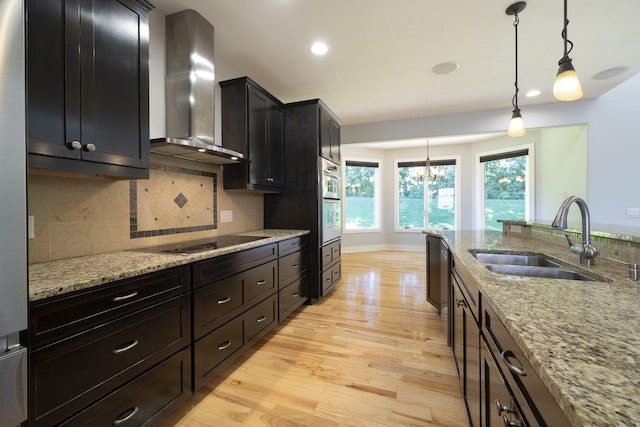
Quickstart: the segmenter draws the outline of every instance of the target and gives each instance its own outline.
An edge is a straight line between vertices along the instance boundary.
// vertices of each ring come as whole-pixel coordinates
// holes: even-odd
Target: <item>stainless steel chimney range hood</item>
[[[242,162],[247,160],[243,154],[214,143],[215,81],[214,64],[214,27],[203,17],[193,10],[186,10],[166,16],[166,125],[167,137],[150,139],[150,152],[210,164],[225,164]]]

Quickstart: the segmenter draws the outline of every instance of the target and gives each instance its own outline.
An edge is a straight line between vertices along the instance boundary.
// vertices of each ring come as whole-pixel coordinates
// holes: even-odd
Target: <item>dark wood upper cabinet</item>
[[[27,127],[29,158],[29,167],[128,178],[147,178],[149,157],[148,13],[153,5],[143,0],[109,0],[95,1],[61,0],[49,1],[27,0]]]
[[[279,191],[285,186],[284,161],[284,142],[283,137],[284,117],[283,106],[280,101],[247,77],[220,82],[221,90],[222,146],[246,154],[249,159],[248,163],[225,165],[223,169],[224,189],[237,189],[271,191]]]
[[[327,109],[321,108],[320,113],[320,156],[336,163],[340,163],[340,132],[341,126],[339,122]]]

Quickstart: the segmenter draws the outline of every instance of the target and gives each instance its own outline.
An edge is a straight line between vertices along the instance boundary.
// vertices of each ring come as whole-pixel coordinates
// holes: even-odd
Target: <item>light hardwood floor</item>
[[[335,291],[315,305],[302,307],[286,321],[261,340],[247,353],[220,374],[220,378],[199,390],[191,399],[171,414],[160,426],[227,426],[278,427],[317,426],[321,427],[348,426],[368,427],[385,426],[467,426],[466,419],[451,351],[447,346],[443,320],[425,300],[425,253],[413,252],[380,251],[342,255],[342,279]]]

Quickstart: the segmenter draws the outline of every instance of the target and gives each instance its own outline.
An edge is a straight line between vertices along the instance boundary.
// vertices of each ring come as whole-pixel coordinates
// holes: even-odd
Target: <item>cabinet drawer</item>
[[[221,324],[225,320],[220,317],[243,305],[243,295],[242,278],[239,274],[198,289],[193,292],[193,299],[194,314],[193,319],[194,339],[198,339]]]
[[[249,342],[262,336],[271,326],[275,326],[277,324],[278,302],[277,295],[274,294],[248,311],[243,315],[244,321],[245,342]]]
[[[275,259],[277,258],[277,243],[274,243],[250,249],[221,256],[199,262],[193,264],[193,287],[199,287],[230,276]]]
[[[214,369],[219,366],[243,346],[243,322],[240,316],[203,337],[194,344],[194,380],[196,389],[205,384],[213,377]]]
[[[341,253],[341,241],[339,240],[323,247],[322,248],[322,269],[325,270],[332,263],[340,259]]]
[[[307,272],[308,266],[308,250],[296,252],[279,259],[279,288],[281,289],[299,278]]]
[[[109,321],[171,297],[179,295],[188,290],[191,276],[189,266],[183,266],[172,269],[165,270],[88,289],[32,303],[30,307],[30,325],[29,330],[32,349]]]
[[[337,262],[328,269],[322,272],[322,284],[323,296],[326,296],[334,287],[336,283],[340,280],[341,276],[341,263]]]
[[[281,322],[292,312],[307,300],[307,296],[308,276],[306,276],[280,290],[279,293],[279,322]]]
[[[278,242],[278,251],[280,258],[291,253],[296,252],[304,248],[308,247],[309,235],[304,235]]]
[[[270,293],[274,293],[276,289],[276,281],[278,270],[278,262],[274,260],[266,264],[256,267],[241,274],[244,288],[244,302],[249,303],[257,299],[261,296],[265,296]]]
[[[108,396],[92,405],[61,425],[65,427],[103,426],[136,426],[156,421],[177,407],[191,396],[191,353],[189,348],[181,351]]]
[[[52,425],[94,401],[190,343],[191,339],[189,294],[185,294],[109,323],[48,346],[31,353],[30,368],[30,419],[37,425]]]

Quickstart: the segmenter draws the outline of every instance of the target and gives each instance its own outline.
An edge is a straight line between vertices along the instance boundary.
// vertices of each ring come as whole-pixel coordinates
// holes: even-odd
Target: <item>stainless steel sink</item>
[[[496,253],[487,253],[477,252],[471,254],[482,263],[495,264],[499,264],[527,266],[554,267],[561,267],[561,265],[544,257],[537,255],[524,255],[518,254]]]
[[[523,265],[495,264],[489,264],[485,267],[491,271],[502,274],[521,276],[532,277],[555,279],[562,279],[586,281],[599,281],[596,279],[581,273],[563,268],[557,267],[547,267]]]
[[[489,270],[496,273],[510,275],[542,278],[555,279],[561,279],[585,281],[601,281],[589,275],[574,270],[548,258],[543,254],[523,254],[503,252],[488,252],[470,251],[473,256]]]

